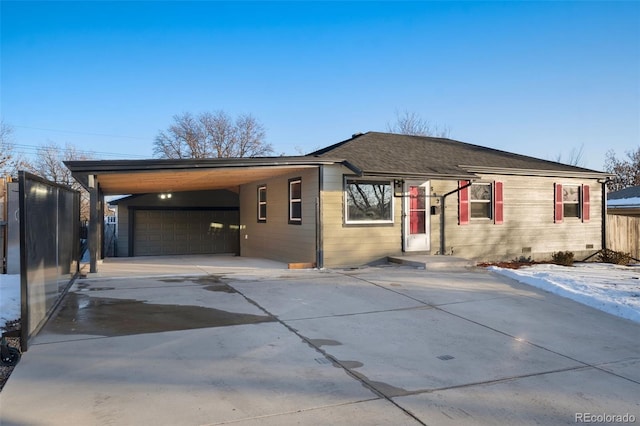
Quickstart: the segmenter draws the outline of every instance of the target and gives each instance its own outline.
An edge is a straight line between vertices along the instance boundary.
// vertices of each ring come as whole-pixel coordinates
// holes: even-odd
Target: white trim
[[[259,185],[257,189],[257,220],[262,223],[266,222],[267,220],[267,201],[261,201],[261,199],[260,195],[262,190],[264,190],[265,196],[267,195],[267,185]],[[264,205],[265,207],[265,215],[263,218],[261,215],[261,206]]]
[[[343,211],[344,223],[348,225],[374,225],[393,224],[395,217],[395,205],[393,193],[393,180],[370,178],[356,178],[348,176],[343,176]],[[348,181],[360,181],[366,183],[373,183],[378,182],[390,185],[389,186],[390,192],[389,191],[391,209],[390,214],[390,219],[372,220],[350,220],[348,212],[348,193],[347,189]]]
[[[297,222],[301,223],[302,221],[302,178],[295,178],[288,181],[289,186],[288,193],[288,200],[289,206],[288,210],[289,222]],[[300,184],[300,198],[292,198],[292,184]],[[294,203],[300,203],[300,217],[292,217],[292,211],[293,211],[292,207]]]
[[[404,252],[421,251],[429,251],[431,248],[431,210],[430,181],[405,181],[403,189],[403,232]],[[410,234],[410,197],[409,186],[420,186],[425,187],[425,234]]]

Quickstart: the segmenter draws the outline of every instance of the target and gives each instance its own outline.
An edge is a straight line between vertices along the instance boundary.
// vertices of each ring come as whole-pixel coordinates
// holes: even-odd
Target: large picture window
[[[393,189],[390,181],[375,181],[367,180],[347,179],[345,185],[345,213],[346,223],[393,223]]]
[[[301,178],[297,178],[289,180],[289,224],[302,224],[302,197]]]

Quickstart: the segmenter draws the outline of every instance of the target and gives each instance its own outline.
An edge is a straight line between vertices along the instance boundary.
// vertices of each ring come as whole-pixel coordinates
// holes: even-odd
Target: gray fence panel
[[[21,171],[19,180],[20,186],[20,228],[21,306],[22,349],[26,350],[29,340],[37,334],[57,305],[75,277],[78,270],[79,193],[27,173]]]

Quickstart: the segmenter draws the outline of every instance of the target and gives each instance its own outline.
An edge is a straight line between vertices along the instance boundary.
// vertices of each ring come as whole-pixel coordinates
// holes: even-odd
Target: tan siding
[[[490,220],[471,220],[470,225],[458,226],[457,197],[455,193],[446,200],[446,253],[481,260],[508,260],[524,256],[539,260],[550,257],[553,252],[566,250],[573,251],[577,257],[586,256],[601,248],[601,186],[595,180],[568,178],[557,178],[484,175],[481,180],[491,181],[498,180],[504,182],[504,225],[496,225]],[[575,218],[565,218],[563,223],[554,224],[554,182],[569,184],[589,184],[591,193],[590,200],[590,221],[585,223]],[[438,194],[455,188],[455,182],[440,185]],[[439,239],[438,234],[432,236]]]
[[[347,169],[337,166],[324,168],[324,190],[322,195],[323,217],[324,266],[329,267],[360,265],[380,260],[391,254],[399,254],[401,250],[401,198],[394,199],[394,223],[381,225],[343,225],[344,207],[343,174],[348,174]]]
[[[242,256],[267,258],[287,262],[316,262],[316,201],[318,193],[318,169],[314,168],[301,172],[297,172],[262,181],[240,186],[240,217],[241,227],[240,236],[241,252]],[[298,177],[302,178],[302,225],[288,224],[288,191],[289,179]],[[258,223],[257,218],[257,187],[263,184],[267,184],[267,223]]]

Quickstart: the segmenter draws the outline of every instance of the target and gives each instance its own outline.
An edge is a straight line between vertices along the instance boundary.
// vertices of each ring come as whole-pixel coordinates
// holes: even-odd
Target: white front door
[[[429,234],[430,222],[429,218],[430,212],[429,189],[429,181],[425,182],[405,182],[404,195],[404,229],[405,251],[428,251],[430,248],[430,241]]]

